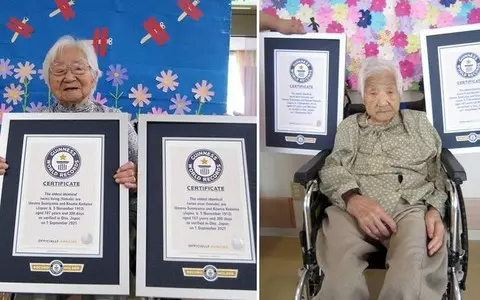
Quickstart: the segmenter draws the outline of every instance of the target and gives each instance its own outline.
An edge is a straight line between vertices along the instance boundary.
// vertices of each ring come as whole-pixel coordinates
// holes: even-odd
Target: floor
[[[260,300],[292,300],[294,297],[294,293],[298,277],[298,270],[301,265],[300,249],[298,239],[286,237],[261,237],[260,246]],[[469,267],[468,269],[467,288],[464,297],[465,300],[475,300],[480,299],[480,258],[480,241],[475,241],[470,243]],[[372,298],[376,299],[380,290],[385,272],[376,270],[368,270],[366,275]]]

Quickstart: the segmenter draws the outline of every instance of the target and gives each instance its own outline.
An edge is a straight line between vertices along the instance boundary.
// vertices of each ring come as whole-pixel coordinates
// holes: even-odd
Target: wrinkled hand
[[[5,159],[2,157],[0,157],[0,175],[4,175],[5,174],[7,169],[8,169],[8,164],[7,164]]]
[[[114,176],[115,182],[119,184],[123,184],[126,188],[132,189],[136,189],[137,186],[136,181],[136,167],[134,163],[129,161],[123,165],[119,168]]]
[[[396,232],[396,225],[394,221],[378,203],[364,196],[358,195],[354,195],[347,201],[347,212],[351,214],[357,221],[361,229],[369,236],[377,240],[382,240],[388,238],[392,233]]]
[[[284,34],[301,34],[305,33],[303,25],[301,21],[302,20],[297,19],[293,16],[291,20],[279,19],[277,27],[277,31]]]
[[[429,255],[432,256],[442,247],[445,233],[445,228],[439,212],[435,208],[431,207],[427,212],[425,216],[426,228],[428,237],[430,240],[427,247]]]

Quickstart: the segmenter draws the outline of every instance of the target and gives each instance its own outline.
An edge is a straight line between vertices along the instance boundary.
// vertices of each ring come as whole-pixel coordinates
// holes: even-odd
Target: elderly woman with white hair
[[[98,81],[101,76],[101,72],[98,65],[98,60],[91,43],[84,40],[76,40],[70,36],[64,36],[57,41],[48,52],[44,61],[43,66],[45,82],[56,99],[56,103],[50,107],[43,108],[42,112],[55,113],[91,113],[120,112],[120,110],[108,107],[93,101],[92,97],[95,91]],[[129,161],[121,165],[114,176],[117,183],[121,184],[130,189],[135,190],[137,186],[136,183],[136,169],[138,152],[137,135],[132,125],[129,123],[128,144]],[[0,175],[4,174],[8,167],[6,161],[0,157]]]
[[[315,299],[354,299],[358,300],[369,299],[369,293],[363,273],[368,264],[365,258],[380,247],[387,247],[386,265],[387,271],[379,299],[441,299],[447,284],[447,256],[444,225],[442,220],[447,197],[444,184],[444,174],[441,169],[441,141],[438,134],[428,120],[424,112],[409,110],[398,110],[402,91],[402,79],[397,67],[393,62],[372,58],[364,62],[359,75],[359,88],[367,112],[349,116],[338,126],[334,147],[319,175],[321,180],[320,189],[334,204],[326,209],[326,217],[318,233],[317,244],[317,259],[325,275],[321,290]]]
[[[70,36],[64,36],[57,41],[48,52],[43,64],[44,75],[45,81],[56,99],[56,103],[50,107],[46,108],[41,112],[54,113],[98,113],[121,112],[117,109],[108,107],[93,101],[92,95],[94,94],[101,72],[98,65],[98,60],[91,42],[83,40],[77,40]],[[116,182],[123,185],[131,191],[135,191],[137,187],[136,180],[136,171],[138,147],[137,142],[137,135],[132,125],[129,123],[128,144],[128,155],[129,161],[120,166],[113,176]],[[134,225],[136,221],[136,198],[130,197],[130,221],[131,225],[129,237],[134,238]],[[18,294],[15,299],[56,299],[55,295],[38,295]],[[0,157],[0,175],[4,174],[8,168],[7,162]],[[101,299],[108,299],[103,295]],[[135,244],[131,243],[131,249]]]

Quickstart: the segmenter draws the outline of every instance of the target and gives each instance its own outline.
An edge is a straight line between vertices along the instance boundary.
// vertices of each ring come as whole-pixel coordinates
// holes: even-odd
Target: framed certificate
[[[261,93],[265,101],[261,101],[262,149],[276,152],[298,154],[316,154],[320,150],[333,147],[336,128],[343,118],[345,74],[345,34],[326,34],[284,35],[277,33],[265,33],[261,39],[261,73],[263,70]]]
[[[424,77],[426,106],[427,115],[442,139],[443,147],[450,149],[455,153],[463,153],[480,152],[480,24],[426,30],[421,32],[423,73]]]
[[[4,114],[2,124],[0,156],[5,157],[9,166],[6,174],[0,178],[0,234],[2,241],[0,248],[0,291],[32,293],[65,293],[129,295],[128,190],[114,182],[113,176],[120,165],[128,161],[127,114],[74,114],[52,113],[26,114]]]
[[[257,221],[255,217],[257,209],[257,151],[255,118],[245,117],[162,116],[148,115],[140,117],[139,128],[139,171],[137,273],[136,295],[143,297],[192,298],[209,299],[256,299],[257,295]]]

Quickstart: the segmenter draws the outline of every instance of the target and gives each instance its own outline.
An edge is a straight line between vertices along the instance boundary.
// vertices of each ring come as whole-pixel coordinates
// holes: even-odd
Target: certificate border
[[[259,88],[260,96],[259,107],[260,111],[259,115],[260,137],[260,150],[263,152],[269,152],[290,154],[311,155],[315,155],[322,150],[326,148],[329,148],[328,145],[320,147],[323,149],[305,149],[289,147],[279,147],[267,146],[266,141],[266,110],[265,105],[266,101],[265,88],[265,39],[269,38],[272,39],[316,39],[320,42],[323,40],[339,40],[339,56],[338,91],[336,123],[337,127],[343,119],[344,93],[345,88],[344,84],[345,80],[345,66],[346,44],[346,34],[322,33],[308,33],[300,35],[285,35],[275,32],[265,32],[259,34],[259,52],[260,50],[259,61],[260,83]],[[327,116],[327,118],[331,118],[335,116]],[[319,135],[315,137],[327,137]],[[292,143],[292,146],[299,145]]]
[[[275,119],[274,121],[275,125],[275,132],[280,133],[302,135],[311,135],[324,136],[328,134],[328,121],[325,125],[325,130],[321,132],[300,131],[286,130],[279,130],[278,125],[278,108],[277,93],[278,89],[274,87],[275,102],[274,100],[275,115],[274,113]],[[326,54],[327,65],[329,65],[330,59],[330,52],[322,50],[300,50],[278,49],[274,49],[274,70],[278,69],[277,68],[277,53],[282,52],[296,52],[317,53]],[[328,106],[329,82],[328,69],[323,74],[327,78],[326,83],[326,87],[324,97],[326,103],[325,107],[326,109],[324,112],[325,117],[324,120],[327,120],[328,110]],[[277,82],[278,78],[277,73],[274,73],[274,80],[276,86]]]
[[[0,290],[13,293],[19,292],[24,293],[83,294],[110,295],[129,295],[130,291],[129,274],[129,198],[128,189],[119,184],[119,194],[120,198],[119,211],[119,271],[118,284],[113,285],[93,284],[72,284],[50,283],[36,283],[0,282]],[[19,113],[5,113],[3,116],[0,140],[0,155],[5,158],[10,127],[10,121],[19,120],[51,120],[115,120],[119,121],[119,142],[120,146],[119,153],[119,161],[120,165],[128,160],[128,122],[128,114],[124,113]],[[3,191],[3,183],[4,177],[0,175],[0,191]]]
[[[27,140],[31,137],[62,137],[79,139],[86,138],[91,139],[93,138],[100,139],[101,151],[101,174],[104,174],[104,163],[105,139],[104,135],[77,135],[73,137],[68,135],[54,134],[49,135],[35,134],[25,134],[22,155],[23,159],[22,161],[19,185],[19,190],[17,202],[16,222],[15,226],[14,241],[12,256],[42,257],[67,257],[90,258],[103,258],[103,240],[104,230],[103,226],[104,200],[104,177],[101,175],[100,196],[100,239],[98,253],[94,254],[81,254],[57,252],[50,252],[43,254],[16,251],[18,244],[18,235],[19,217],[22,209],[21,200],[23,193],[23,188],[22,190],[24,176],[25,160]]]
[[[433,115],[433,107],[431,86],[432,80],[430,73],[430,64],[433,66],[438,66],[438,62],[431,61],[430,63],[428,53],[429,53],[429,43],[428,39],[432,37],[451,34],[454,33],[466,33],[472,31],[480,31],[480,24],[471,24],[466,25],[424,30],[420,32],[422,63],[424,83],[424,88],[426,111],[427,118],[430,122],[437,130],[443,142],[443,137],[449,136],[453,136],[453,133],[445,134],[443,131],[443,124],[441,124],[441,129],[437,128]],[[456,142],[454,147],[446,146],[455,154],[480,153],[480,145],[476,146],[472,146],[472,144],[467,142]],[[472,42],[463,42],[462,44],[467,44]],[[446,42],[443,46],[449,46]],[[467,134],[473,131],[464,132],[466,134]],[[438,49],[434,52],[438,53]],[[437,79],[441,81],[441,78]]]
[[[146,157],[147,153],[147,125],[151,122],[207,123],[227,123],[248,124],[258,124],[255,117],[206,116],[158,115],[141,115],[139,118],[139,147],[138,180],[139,184],[138,197],[138,214],[137,231],[144,234],[138,234],[137,239],[137,260],[136,283],[136,296],[151,297],[158,297],[159,294],[163,297],[181,298],[202,299],[231,299],[256,300],[258,296],[259,276],[259,267],[257,263],[257,291],[243,290],[215,289],[178,288],[156,287],[150,287],[146,285],[146,258],[147,222],[146,218],[147,212],[146,194],[147,185],[145,180],[147,165]],[[259,234],[259,214],[257,213],[257,240],[253,241],[257,246],[257,250],[256,257],[259,257],[260,246],[258,246]],[[256,174],[259,173],[258,153],[259,147],[257,143],[257,165]],[[257,187],[257,200],[258,200],[260,191]],[[256,185],[259,186],[259,179],[257,175]],[[259,201],[255,201],[257,202],[257,212],[259,208]],[[258,137],[259,129],[257,125],[257,142]]]
[[[193,259],[189,257],[176,258],[167,257],[167,250],[164,251],[164,261],[196,262],[217,263],[256,263],[255,246],[251,209],[250,201],[251,202],[248,180],[247,163],[245,144],[245,140],[241,138],[182,138],[164,137],[162,141],[162,146],[164,150],[162,160],[166,161],[166,142],[171,141],[225,141],[240,142],[242,149],[242,156],[244,172],[244,180],[246,196],[246,200],[248,215],[248,230],[250,241],[250,259],[227,259],[207,258]],[[164,233],[164,245],[167,245],[167,241],[168,225],[166,216],[167,214],[165,200],[163,204],[164,209],[163,213]],[[166,190],[167,182],[165,174],[165,165],[163,168],[163,183],[164,185],[163,196],[166,200]]]

